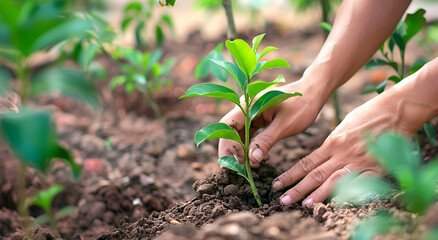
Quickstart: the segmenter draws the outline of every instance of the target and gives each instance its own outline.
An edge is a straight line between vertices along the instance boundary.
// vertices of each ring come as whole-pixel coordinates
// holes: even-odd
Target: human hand
[[[282,139],[299,133],[305,130],[313,123],[325,100],[321,95],[315,94],[315,89],[310,89],[311,85],[307,84],[302,80],[276,88],[285,92],[300,92],[304,96],[300,97],[291,98],[269,108],[253,119],[250,130],[250,137],[252,138],[258,129],[266,127],[265,129],[254,137],[249,147],[249,159],[252,167],[258,167],[260,161],[267,156],[269,149],[277,142]],[[219,157],[226,156],[234,156],[239,163],[244,163],[244,151],[240,145],[234,141],[226,139],[220,139],[218,153]],[[240,109],[236,107],[222,118],[220,122],[227,124],[238,132],[242,139],[244,139],[244,128],[245,122],[244,117]]]
[[[303,206],[310,207],[315,203],[324,201],[330,194],[338,179],[345,175],[355,172],[360,174],[359,177],[370,175],[382,175],[383,171],[366,151],[366,144],[364,138],[365,133],[375,136],[387,130],[396,131],[407,135],[411,135],[416,131],[416,126],[411,124],[402,117],[402,113],[405,109],[401,103],[403,101],[394,101],[394,91],[387,91],[357,108],[347,115],[343,121],[329,136],[324,142],[321,147],[299,161],[290,169],[275,179],[273,183],[273,189],[278,190],[296,184],[280,197],[283,204],[288,205],[301,199],[310,194],[303,202]]]

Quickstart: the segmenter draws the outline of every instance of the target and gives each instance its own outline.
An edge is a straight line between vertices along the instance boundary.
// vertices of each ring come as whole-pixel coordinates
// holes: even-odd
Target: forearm
[[[322,48],[314,61],[304,74],[303,80],[308,81],[322,98],[324,103],[331,93],[344,83],[362,66],[369,60],[379,47],[389,36],[402,16],[411,1],[409,0],[344,0],[339,9],[331,32]]]
[[[426,122],[433,117],[438,114],[438,58],[435,58],[414,74],[406,78],[388,91],[388,101],[396,102],[397,105],[395,114],[400,116],[400,129],[409,133],[413,133],[419,129]]]

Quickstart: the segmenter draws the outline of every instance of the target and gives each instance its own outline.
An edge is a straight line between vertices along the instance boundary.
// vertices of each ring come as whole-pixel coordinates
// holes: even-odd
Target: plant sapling
[[[240,138],[239,134],[226,124],[222,123],[214,123],[206,126],[197,132],[195,136],[195,142],[197,146],[205,140],[221,138],[233,140],[239,143],[243,149],[245,154],[245,161],[244,165],[238,164],[237,160],[232,156],[226,156],[222,157],[218,160],[221,165],[235,171],[249,182],[250,186],[258,205],[261,205],[261,199],[255,186],[250,167],[249,158],[250,128],[252,120],[262,112],[272,106],[294,96],[301,96],[301,93],[287,93],[277,90],[266,90],[277,83],[286,81],[281,74],[272,82],[255,81],[251,82],[255,76],[262,71],[273,68],[287,67],[291,67],[284,59],[277,59],[266,61],[260,61],[264,56],[277,48],[269,46],[258,53],[258,47],[265,34],[261,34],[252,40],[253,45],[252,48],[243,40],[237,39],[233,41],[227,40],[226,46],[233,57],[237,65],[231,62],[218,60],[210,60],[228,72],[237,83],[243,94],[241,102],[237,93],[230,88],[218,84],[210,83],[204,83],[198,84],[190,88],[181,98],[198,96],[213,97],[229,100],[237,105],[241,110],[245,118],[245,134],[244,141]]]

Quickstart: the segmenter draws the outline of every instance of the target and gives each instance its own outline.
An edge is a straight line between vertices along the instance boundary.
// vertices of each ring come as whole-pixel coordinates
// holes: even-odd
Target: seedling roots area
[[[255,240],[262,239],[347,239],[358,221],[382,209],[392,212],[404,223],[401,230],[414,239],[423,228],[418,226],[416,215],[406,212],[397,204],[400,193],[396,192],[389,197],[374,196],[374,201],[362,206],[347,204],[336,207],[330,202],[315,204],[312,209],[302,208],[301,202],[283,207],[278,198],[285,192],[275,192],[270,189],[273,179],[321,145],[333,127],[332,113],[324,110],[315,123],[304,133],[283,140],[274,146],[270,153],[270,159],[253,171],[253,178],[263,205],[258,206],[248,183],[245,179],[228,169],[220,167],[217,161],[217,140],[206,141],[197,149],[193,140],[196,131],[209,124],[218,121],[233,106],[229,103],[222,103],[218,108],[213,99],[192,98],[177,100],[191,86],[201,81],[194,79],[193,71],[200,60],[220,42],[224,42],[225,37],[208,43],[194,32],[186,43],[166,43],[163,48],[167,55],[175,57],[175,69],[172,74],[173,87],[166,87],[156,97],[163,116],[163,121],[157,120],[153,112],[138,93],[126,94],[124,88],[116,88],[113,96],[107,82],[99,83],[102,96],[102,110],[96,114],[87,107],[67,98],[48,96],[38,98],[35,103],[54,110],[54,118],[61,144],[71,150],[77,162],[83,166],[81,177],[76,181],[72,180],[69,167],[62,162],[55,162],[45,178],[41,178],[36,170],[28,168],[26,180],[26,196],[33,196],[35,192],[56,183],[64,186],[64,190],[55,197],[52,206],[54,212],[68,205],[77,206],[74,212],[59,219],[55,224],[60,236],[55,236],[48,225],[32,227],[36,239],[167,239],[184,240],[211,239]],[[26,239],[22,218],[17,211],[17,178],[20,164],[3,142],[0,149],[0,239]],[[318,38],[320,31],[316,28],[280,37],[277,32],[268,33],[264,45],[273,45],[288,51],[292,45],[304,49],[315,49],[317,44],[303,40]],[[293,71],[286,70],[282,73],[288,81],[298,79],[305,67],[307,59],[300,58],[293,62]],[[438,148],[429,146],[426,135],[420,131],[419,140],[426,160],[437,156]],[[437,225],[438,205],[434,205],[424,216],[421,224]],[[119,74],[106,56],[101,56],[97,59],[109,72],[108,80]],[[343,95],[345,109],[355,101],[355,94]],[[39,207],[31,206],[30,214],[34,219],[44,213]],[[276,74],[262,75],[272,81]],[[431,124],[436,130],[438,121],[434,119]],[[246,41],[256,35],[251,33]],[[281,56],[290,59],[294,56]]]

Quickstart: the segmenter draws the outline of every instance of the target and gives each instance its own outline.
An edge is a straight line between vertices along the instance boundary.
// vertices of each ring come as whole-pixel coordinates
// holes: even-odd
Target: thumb
[[[275,119],[267,128],[254,137],[249,147],[249,160],[254,163],[258,163],[262,161],[276,142],[277,142],[281,139],[280,136],[281,131],[279,126],[274,123]]]

